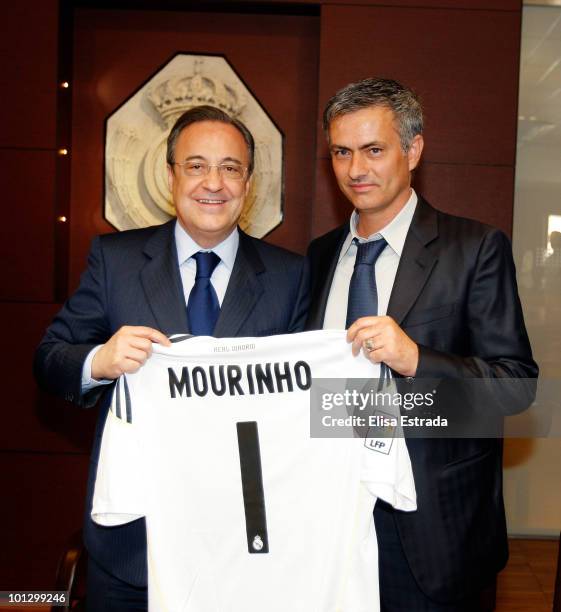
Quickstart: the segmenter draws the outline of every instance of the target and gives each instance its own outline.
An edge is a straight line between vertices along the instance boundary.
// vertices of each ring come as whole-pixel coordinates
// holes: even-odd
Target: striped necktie
[[[366,316],[374,316],[378,314],[378,297],[374,270],[376,261],[386,246],[386,239],[382,239],[357,244],[357,250],[355,264],[349,288],[346,327],[349,328],[358,318]]]
[[[194,285],[189,295],[187,306],[187,311],[190,330],[192,334],[210,336],[212,335],[220,312],[220,307],[216,293],[211,283],[210,279],[214,270],[220,261],[220,258],[213,252],[207,252],[199,251],[193,256],[196,261],[197,267],[195,281]]]

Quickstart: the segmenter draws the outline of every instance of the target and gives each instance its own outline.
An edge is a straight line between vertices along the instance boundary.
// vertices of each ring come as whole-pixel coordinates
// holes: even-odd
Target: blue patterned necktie
[[[375,262],[388,243],[382,238],[381,239],[358,244],[354,269],[351,279],[349,290],[346,323],[346,328],[349,328],[358,318],[366,316],[375,316],[378,312],[378,297],[374,270]]]
[[[220,307],[216,293],[210,281],[211,276],[214,270],[220,261],[220,258],[213,252],[207,252],[199,251],[193,256],[197,265],[195,281],[194,285],[189,295],[187,306],[187,310],[190,330],[193,335],[201,335],[212,336],[220,311]]]

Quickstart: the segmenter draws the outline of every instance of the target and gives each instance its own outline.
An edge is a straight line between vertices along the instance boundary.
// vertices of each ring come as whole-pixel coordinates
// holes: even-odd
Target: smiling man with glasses
[[[168,344],[167,334],[187,333],[220,337],[272,335],[302,330],[307,303],[307,277],[302,257],[248,236],[237,226],[250,185],[254,164],[254,139],[242,122],[213,107],[199,105],[181,115],[170,132],[167,149],[168,181],[178,218],[163,225],[102,236],[93,240],[88,265],[77,291],[68,300],[47,331],[36,353],[35,371],[38,382],[44,388],[84,407],[92,406],[100,399],[101,412],[93,450],[87,498],[84,536],[90,559],[88,578],[88,610],[145,610],[147,606],[146,530],[144,518],[118,527],[105,528],[92,523],[90,513],[101,439],[114,380],[122,374],[137,371],[150,355],[152,342]]]
[[[252,136],[244,125],[232,118],[230,124],[222,121],[195,120],[201,115],[214,114],[201,106],[196,114],[191,111],[183,115],[176,123],[169,136],[167,153],[168,179],[180,226],[202,247],[211,249],[231,235],[241,214],[244,201],[250,186],[250,178],[253,170],[254,144]],[[237,232],[230,239],[235,241]]]

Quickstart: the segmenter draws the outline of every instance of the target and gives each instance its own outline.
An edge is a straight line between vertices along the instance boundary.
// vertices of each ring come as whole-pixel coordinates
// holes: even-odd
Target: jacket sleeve
[[[300,332],[304,330],[306,319],[308,313],[310,302],[310,282],[309,263],[307,258],[302,260],[301,267],[300,277],[298,285],[298,290],[288,330],[289,333]]]
[[[503,414],[519,412],[531,404],[535,396],[538,367],[534,360],[525,326],[518,292],[510,242],[501,231],[493,229],[486,233],[482,239],[468,289],[464,313],[465,323],[465,332],[469,337],[470,356],[461,356],[438,350],[419,344],[419,362],[415,378],[426,379],[455,378],[460,379],[481,378],[495,380],[487,385],[487,391],[494,402],[499,402]]]
[[[87,268],[83,274],[78,289],[65,303],[48,328],[35,353],[33,368],[36,381],[42,389],[58,395],[83,407],[89,407],[95,404],[102,393],[107,390],[107,386],[92,389],[82,396],[81,388],[82,368],[87,355],[95,346],[106,342],[111,335],[107,313],[105,265],[99,238],[95,238],[90,249]]]

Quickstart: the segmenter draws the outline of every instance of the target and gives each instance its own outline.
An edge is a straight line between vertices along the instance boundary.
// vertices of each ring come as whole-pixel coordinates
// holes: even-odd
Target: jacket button
[[[407,376],[406,379],[405,379],[408,384],[413,384],[414,380],[415,380],[414,377],[410,376]]]

